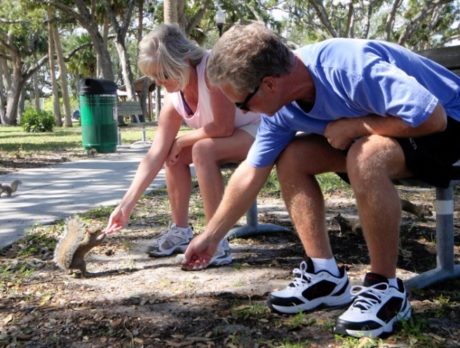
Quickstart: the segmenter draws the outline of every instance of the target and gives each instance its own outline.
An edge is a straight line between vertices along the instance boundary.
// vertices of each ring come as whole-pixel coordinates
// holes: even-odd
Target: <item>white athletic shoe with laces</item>
[[[167,230],[160,233],[160,235],[153,240],[151,246],[149,246],[147,253],[152,257],[160,257],[169,256],[176,253],[184,252],[193,237],[193,232],[191,228],[179,228],[174,224],[170,224]],[[227,239],[222,239],[215,254],[208,265],[209,266],[220,266],[228,264],[232,262],[231,250]]]
[[[286,314],[292,314],[305,311],[311,311],[317,309],[326,307],[333,308],[344,306],[349,304],[353,301],[350,292],[350,283],[346,271],[343,266],[339,268],[340,275],[337,277],[326,271],[322,270],[315,272],[314,265],[311,259],[307,257],[307,260],[301,262],[300,267],[293,270],[295,278],[287,287],[279,291],[272,292],[268,300],[268,306],[275,312]]]
[[[218,248],[216,252],[207,267],[212,266],[220,266],[230,264],[232,261],[232,257],[231,252],[228,241],[225,237],[219,244]]]
[[[190,227],[184,228],[179,228],[174,224],[170,224],[167,230],[161,232],[160,235],[153,239],[151,244],[148,249],[149,256],[154,257],[158,257],[169,256],[175,253],[184,252],[193,237],[193,232]]]
[[[397,278],[398,288],[389,285],[386,278],[374,273],[367,273],[363,286],[354,286],[351,293],[356,296],[350,307],[339,317],[334,331],[339,334],[361,337],[365,336],[373,338],[387,336],[393,332],[398,321],[407,320],[411,317],[411,308],[409,300],[402,281]]]

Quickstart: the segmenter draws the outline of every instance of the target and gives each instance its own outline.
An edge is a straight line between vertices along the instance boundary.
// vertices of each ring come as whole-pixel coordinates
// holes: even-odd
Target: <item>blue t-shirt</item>
[[[315,101],[310,111],[304,112],[295,101],[284,106],[273,116],[263,116],[255,141],[248,154],[248,162],[255,167],[262,167],[272,165],[280,153],[294,137],[297,132],[323,134],[328,123],[341,118],[361,117],[372,114],[384,117],[389,116],[399,117],[406,123],[414,127],[418,126],[430,116],[438,102],[443,106],[450,117],[460,121],[460,77],[438,64],[398,45],[382,41],[351,39],[332,39],[306,46],[295,52],[308,69],[313,79],[315,88]]]

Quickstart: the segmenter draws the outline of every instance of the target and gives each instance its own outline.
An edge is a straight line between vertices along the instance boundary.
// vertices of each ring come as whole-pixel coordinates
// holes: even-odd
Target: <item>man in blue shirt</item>
[[[337,320],[336,332],[356,336],[376,337],[393,332],[396,321],[410,319],[411,309],[403,283],[396,276],[401,209],[399,196],[391,180],[415,177],[436,185],[447,185],[453,172],[452,164],[460,158],[460,78],[443,67],[404,48],[387,42],[349,39],[332,39],[291,52],[276,35],[259,23],[245,26],[237,25],[231,29],[218,41],[208,62],[208,76],[239,109],[265,113],[256,138],[246,160],[237,169],[231,179],[219,208],[203,233],[192,241],[185,254],[185,267],[192,269],[205,267],[213,255],[220,240],[247,209],[263,185],[275,163],[285,202],[308,257],[294,270],[295,278],[286,288],[270,294],[269,305],[275,312],[294,313],[325,307],[350,306]],[[351,288],[345,269],[337,267],[326,232],[324,199],[314,175],[325,172],[336,172],[348,177],[356,198],[358,210],[370,257],[370,272],[366,274],[363,285]]]

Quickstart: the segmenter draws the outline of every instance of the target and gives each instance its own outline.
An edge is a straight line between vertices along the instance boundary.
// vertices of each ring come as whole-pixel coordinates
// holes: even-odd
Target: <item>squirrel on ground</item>
[[[15,180],[10,184],[0,184],[0,198],[4,192],[5,194],[6,192],[7,197],[11,197],[12,193],[16,192],[19,185],[23,183],[19,180]]]
[[[78,217],[74,217],[67,220],[64,233],[56,246],[54,253],[54,261],[61,269],[69,271],[74,270],[80,270],[81,276],[86,277],[92,275],[86,271],[86,266],[85,255],[94,247],[101,244],[105,236],[100,228],[94,229],[87,229]]]

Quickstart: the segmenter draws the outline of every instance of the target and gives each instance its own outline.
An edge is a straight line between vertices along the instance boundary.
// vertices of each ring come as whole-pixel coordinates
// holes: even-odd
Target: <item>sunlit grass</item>
[[[48,153],[65,152],[75,152],[84,151],[82,144],[82,131],[80,126],[74,124],[72,128],[59,127],[55,127],[53,132],[35,133],[27,133],[20,127],[4,126],[0,126],[0,152],[4,155],[8,153],[13,154],[22,153],[20,154],[35,153],[44,155]],[[121,137],[122,144],[129,144],[142,139],[142,127],[120,127]],[[156,130],[156,126],[150,125],[145,126],[146,139],[152,142]],[[186,126],[180,129],[180,134],[189,130]]]

